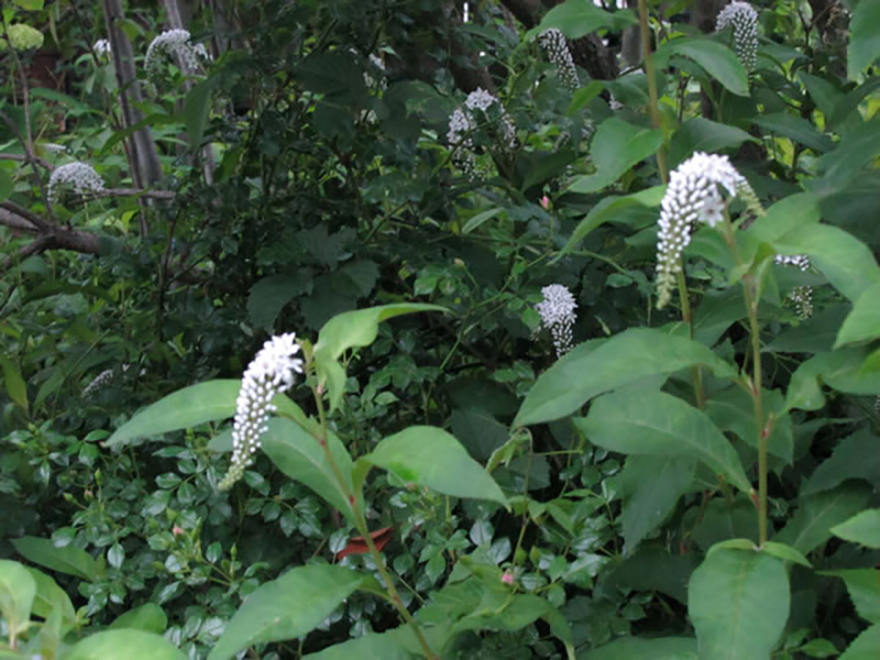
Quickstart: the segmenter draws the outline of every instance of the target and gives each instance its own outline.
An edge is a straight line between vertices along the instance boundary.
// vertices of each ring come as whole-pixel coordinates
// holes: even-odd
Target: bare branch
[[[39,232],[39,228],[24,218],[4,208],[0,208],[0,224],[17,230],[33,233]]]
[[[111,189],[104,189],[95,195],[99,198],[124,197],[138,197],[167,200],[175,199],[176,193],[172,191],[162,190],[145,190],[134,188],[113,188]]]
[[[50,234],[60,228],[58,225],[10,201],[0,202],[0,207],[24,219],[29,223],[37,228],[41,233]]]

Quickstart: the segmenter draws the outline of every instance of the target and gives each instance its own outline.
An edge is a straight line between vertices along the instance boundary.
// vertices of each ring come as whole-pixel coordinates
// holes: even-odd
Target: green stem
[[[677,275],[678,287],[679,295],[681,303],[682,317],[685,324],[687,324],[689,332],[689,338],[693,340],[693,322],[692,315],[685,277],[683,272],[679,271]],[[701,371],[700,366],[696,365],[692,367],[692,376],[695,395],[697,404],[700,409],[704,408],[705,404],[705,397]]]
[[[759,487],[758,491],[759,545],[763,545],[767,540],[767,493],[768,459],[767,439],[769,428],[764,419],[761,384],[762,380],[760,341],[758,314],[758,301],[755,295],[754,285],[751,274],[745,274],[742,281],[747,312],[749,320],[750,340],[752,355],[752,376],[749,388],[752,399],[758,437],[758,465]],[[725,230],[725,239],[732,252],[739,267],[743,264],[734,236],[732,224],[725,210],[724,226]]]
[[[351,507],[356,527],[364,540],[371,554],[384,583],[390,599],[404,620],[412,629],[422,649],[423,653],[428,660],[439,660],[439,656],[433,652],[418,624],[404,605],[388,572],[381,554],[377,548],[369,531],[364,513],[361,508],[355,495],[345,479],[329,447],[327,439],[327,420],[322,398],[316,386],[312,385],[312,389],[318,412],[321,430],[317,439],[345,498]]]
[[[642,47],[644,60],[643,64],[648,81],[651,120],[654,128],[658,130],[661,126],[657,86],[651,50],[650,29],[648,17],[647,0],[639,0],[638,4]],[[666,158],[665,145],[661,145],[657,155],[661,179],[664,184],[668,182],[668,168]]]

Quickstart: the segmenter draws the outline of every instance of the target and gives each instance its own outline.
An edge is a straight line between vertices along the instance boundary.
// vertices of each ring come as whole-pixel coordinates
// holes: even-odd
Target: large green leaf
[[[863,509],[868,502],[872,491],[871,487],[861,482],[850,481],[833,490],[822,492],[804,499],[802,505],[786,526],[773,540],[789,545],[805,555],[832,537],[831,529],[844,522]]]
[[[5,355],[0,355],[0,368],[2,368],[3,377],[7,393],[12,401],[22,408],[26,413],[28,410],[27,386],[18,367],[10,358]]]
[[[836,442],[832,455],[820,464],[806,482],[801,487],[800,496],[803,497],[835,488],[848,479],[861,479],[871,482],[876,488],[880,486],[880,452],[875,451],[880,440],[866,428]]]
[[[160,635],[135,629],[120,629],[103,631],[90,636],[74,645],[64,656],[64,660],[106,660],[111,657],[115,660],[186,660],[187,656],[167,641]]]
[[[839,658],[838,660],[876,660],[880,654],[880,624],[875,624],[862,632]]]
[[[692,458],[703,462],[716,472],[724,475],[728,482],[748,493],[752,488],[735,450],[704,412],[665,392],[624,391],[603,396],[592,404],[587,417],[576,419],[575,423],[592,443],[616,452],[682,458]]]
[[[292,569],[278,579],[263,584],[247,598],[228,624],[223,634],[209,655],[209,660],[227,660],[245,648],[260,643],[293,639],[304,636],[320,623],[362,583],[364,577],[356,572],[339,566],[321,565],[309,565]]]
[[[27,536],[11,541],[17,552],[32,562],[53,570],[78,577],[91,582],[95,582],[104,578],[105,571],[103,565],[90,556],[86,551],[71,545],[57,548],[51,540]]]
[[[482,466],[471,458],[467,451],[456,438],[440,428],[425,426],[412,426],[379,442],[375,449],[360,460],[383,468],[393,473],[405,481],[418,484],[447,495],[465,498],[487,499],[506,505],[507,501],[499,486]]]
[[[403,625],[392,630],[381,633],[372,633],[331,646],[319,652],[305,655],[309,660],[409,660],[423,657],[421,647],[410,626]],[[430,647],[436,651],[443,647],[450,634],[449,625],[437,625],[429,627],[422,625],[422,631]]]
[[[626,637],[615,641],[607,645],[591,651],[579,657],[579,660],[697,660],[697,640],[693,638],[673,637],[649,639],[644,639],[633,637]]]
[[[583,176],[573,182],[569,187],[572,192],[585,193],[597,192],[610,185],[636,164],[654,154],[663,143],[662,131],[634,125],[613,117],[603,122],[598,128],[591,144],[590,155],[598,171],[596,174]]]
[[[118,429],[104,444],[109,447],[124,444],[139,437],[154,435],[190,428],[211,421],[225,419],[234,416],[236,409],[236,402],[241,385],[241,380],[212,380],[187,387],[169,395],[138,413],[128,422]],[[279,394],[273,400],[277,413],[286,415],[307,426],[306,417],[299,407],[285,395]]]
[[[17,634],[25,630],[28,625],[37,589],[36,582],[25,566],[17,562],[6,560],[0,560],[0,613],[6,621],[11,631]]]
[[[734,433],[742,440],[758,450],[758,430],[754,414],[752,397],[739,386],[732,386],[713,395],[706,407],[706,413],[721,431]],[[768,452],[791,464],[793,460],[793,438],[791,420],[787,413],[777,413],[783,406],[783,399],[780,392],[763,390],[762,398],[764,405],[765,417],[772,413],[774,417],[774,423],[767,441]]]
[[[379,323],[400,315],[428,311],[449,312],[446,308],[434,305],[413,303],[409,304],[393,304],[342,313],[333,317],[321,328],[318,341],[314,349],[315,362],[320,384],[329,388],[331,410],[338,406],[344,391],[345,371],[338,361],[339,357],[348,349],[370,345],[377,337]]]
[[[871,509],[862,512],[832,528],[831,532],[838,537],[874,549],[880,549],[880,509]]]
[[[59,617],[62,634],[73,628],[76,624],[76,612],[70,598],[65,591],[58,586],[54,579],[38,570],[30,567],[27,569],[33,578],[36,585],[36,591],[33,603],[33,613],[48,620],[54,611]]]
[[[829,136],[823,134],[816,130],[812,123],[800,117],[792,115],[786,112],[780,112],[763,116],[755,120],[756,124],[767,131],[787,137],[798,143],[808,147],[819,153],[823,153],[833,148],[834,143]]]
[[[720,377],[733,377],[736,373],[733,367],[714,355],[707,347],[683,337],[670,335],[661,330],[634,328],[615,336],[600,345],[588,342],[577,347],[557,362],[534,383],[514,421],[514,426],[523,426],[556,420],[571,414],[590,399],[605,392],[639,382],[650,376],[672,373],[696,365],[706,365]]]
[[[850,24],[850,38],[847,55],[848,78],[852,80],[856,79],[862,70],[875,62],[880,55],[880,31],[878,27],[880,23],[880,3],[870,0],[861,0],[854,10]]]
[[[681,496],[690,488],[695,466],[694,460],[669,457],[657,458],[650,456],[633,455],[628,457],[621,475],[621,486],[623,493],[623,508],[620,518],[625,545],[624,554],[628,555],[634,552],[641,540],[662,523],[672,512]]]
[[[872,623],[880,623],[880,569],[842,569],[841,570],[821,571],[822,575],[839,577],[846,583],[847,589],[859,616]]]
[[[727,149],[737,149],[746,141],[758,142],[758,139],[741,129],[699,117],[685,121],[672,137],[669,152],[669,168],[673,169],[698,151],[714,153]]]
[[[261,438],[262,449],[279,469],[289,477],[306,485],[352,521],[352,509],[317,439],[305,431],[301,426],[283,418],[274,418],[269,421],[267,430]],[[328,437],[327,442],[338,468],[346,480],[349,492],[353,492],[352,477],[352,461],[348,451],[336,435],[331,433]]]
[[[12,195],[14,191],[14,182],[12,178],[6,170],[0,170],[0,202],[8,200]]]
[[[720,82],[728,91],[740,96],[749,96],[748,81],[748,76],[744,67],[731,49],[717,42],[702,38],[678,38],[661,46],[654,55],[659,67],[664,67],[673,55],[685,56],[694,60],[704,68],[708,74]]]
[[[608,221],[612,220],[625,209],[633,206],[658,207],[662,200],[666,187],[661,185],[623,197],[606,197],[590,210],[586,217],[581,220],[568,240],[554,261],[559,259],[569,252],[577,248],[578,244],[591,232]]]
[[[780,253],[788,255],[805,254],[811,257],[812,262],[842,294],[852,301],[858,300],[863,293],[880,282],[880,268],[869,247],[850,234],[834,226],[819,224],[809,224],[800,226],[778,239],[773,245]]]
[[[159,634],[163,634],[166,630],[168,621],[167,616],[163,610],[156,603],[148,602],[140,606],[132,609],[116,618],[110,625],[108,629],[134,629]]]
[[[203,134],[208,123],[210,107],[211,92],[215,84],[215,79],[208,79],[193,86],[186,96],[184,103],[183,117],[187,130],[187,137],[190,148],[197,148],[201,145]]]
[[[856,300],[852,311],[846,319],[841,327],[835,343],[835,348],[846,344],[871,340],[880,337],[880,281],[863,292],[860,297]]]
[[[825,384],[839,391],[859,395],[880,395],[880,372],[865,369],[864,365],[870,360],[871,351],[869,347],[840,349],[816,355],[800,365],[792,376],[786,396],[786,409],[818,410],[826,403],[820,384]]]
[[[790,611],[790,594],[788,578],[782,562],[765,553],[743,550],[720,549],[709,554],[701,566],[694,572],[689,585],[688,612],[697,634],[700,660],[768,660],[785,626]]]
[[[570,39],[577,39],[602,28],[609,28],[616,31],[622,30],[628,26],[638,22],[633,12],[626,10],[611,12],[602,9],[590,3],[579,0],[567,0],[553,8],[545,14],[540,24],[528,32],[524,40],[528,40],[547,29],[556,28],[560,30]]]

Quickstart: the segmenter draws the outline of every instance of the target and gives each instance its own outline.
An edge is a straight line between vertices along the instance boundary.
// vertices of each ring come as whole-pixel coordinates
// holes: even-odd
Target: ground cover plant
[[[693,1],[256,1],[16,0],[3,4],[0,40],[0,331],[0,659],[203,658],[558,658],[566,660],[880,658],[880,231],[879,4],[871,0]]]

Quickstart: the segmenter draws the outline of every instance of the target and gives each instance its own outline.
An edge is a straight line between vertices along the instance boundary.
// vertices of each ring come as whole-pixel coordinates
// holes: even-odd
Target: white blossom
[[[89,398],[98,391],[106,386],[114,380],[115,374],[114,369],[108,369],[103,371],[97,376],[82,390],[81,395],[82,398]]]
[[[566,38],[562,31],[556,28],[551,28],[541,32],[538,38],[539,43],[549,59],[556,67],[559,75],[567,87],[573,90],[579,88],[579,81],[577,72],[571,52]]]
[[[295,340],[295,333],[287,333],[268,340],[249,365],[243,377],[232,430],[233,452],[230,468],[218,487],[222,490],[230,488],[243,474],[245,468],[253,461],[253,455],[260,446],[260,437],[266,431],[270,413],[276,409],[271,402],[276,395],[289,389],[293,385],[296,373],[303,373],[302,360],[294,357],[300,349]]]
[[[109,57],[112,51],[110,41],[106,39],[100,39],[94,43],[93,48],[95,54],[99,57]]]
[[[198,70],[202,62],[210,59],[204,44],[193,45],[190,40],[190,34],[187,30],[179,29],[173,29],[164,32],[154,39],[149,46],[146,54],[145,65],[148,70],[155,66],[160,55],[165,54],[177,57],[184,68],[191,70]]]
[[[716,31],[720,32],[728,27],[732,27],[734,40],[734,51],[747,71],[753,70],[757,62],[758,32],[757,28],[758,14],[749,3],[736,0],[725,7],[718,15],[716,23]]]
[[[47,143],[39,143],[39,147],[47,153],[54,154],[62,154],[67,153],[67,146],[58,144],[45,142]]]
[[[479,110],[485,112],[492,105],[498,102],[496,97],[482,88],[478,88],[469,94],[465,101],[465,106],[470,110]]]
[[[450,116],[447,134],[447,141],[453,149],[453,162],[471,179],[476,178],[476,161],[473,152],[473,142],[470,135],[478,126],[477,120],[474,116],[474,112],[485,112],[494,104],[500,104],[497,98],[481,87],[469,94],[463,105],[456,108]],[[516,146],[516,128],[510,117],[505,114],[502,106],[501,113],[500,130],[505,148],[513,150]]]
[[[542,288],[543,301],[536,305],[536,310],[541,318],[542,326],[550,330],[557,356],[561,357],[572,349],[573,327],[576,320],[576,312],[577,304],[574,297],[566,286],[559,284],[553,284]]]
[[[682,271],[681,256],[691,239],[692,225],[700,221],[714,227],[723,222],[729,198],[742,196],[750,206],[758,200],[748,183],[736,170],[727,157],[698,152],[671,173],[668,187],[662,202],[659,223],[657,269],[658,309],[669,303],[678,273]],[[722,195],[722,191],[728,196],[726,200]]]
[[[794,307],[795,312],[800,319],[809,319],[813,314],[813,286],[803,285],[794,288],[786,298],[787,302]],[[774,260],[777,264],[795,267],[802,271],[806,271],[811,267],[811,262],[808,255],[794,255],[790,256],[782,255],[776,255]]]
[[[81,162],[74,162],[56,168],[51,174],[48,185],[48,195],[51,201],[56,202],[60,199],[60,193],[62,188],[71,188],[76,194],[83,195],[87,193],[100,193],[105,189],[103,181],[93,167]]]

